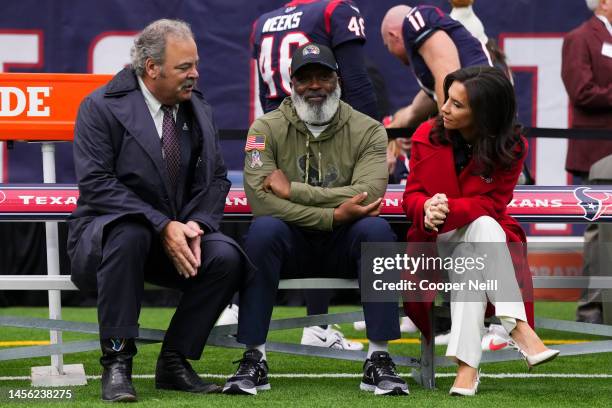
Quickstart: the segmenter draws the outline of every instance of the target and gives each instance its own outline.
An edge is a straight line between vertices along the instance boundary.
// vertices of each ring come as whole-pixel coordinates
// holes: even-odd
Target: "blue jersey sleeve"
[[[361,42],[365,42],[365,24],[360,12],[353,2],[345,0],[331,0],[328,4],[324,12],[325,29],[331,39],[331,47],[334,48],[343,43],[350,41],[357,40]]]
[[[403,23],[403,28],[404,42],[411,47],[414,51],[418,50],[427,39],[437,30],[441,28],[440,25],[441,20],[445,15],[435,7],[421,7],[414,7],[406,17]]]
[[[335,48],[335,54],[339,67],[342,86],[343,100],[357,110],[371,117],[376,120],[380,120],[377,111],[378,106],[374,89],[371,81],[368,75],[363,53],[363,45],[357,41],[348,41]]]

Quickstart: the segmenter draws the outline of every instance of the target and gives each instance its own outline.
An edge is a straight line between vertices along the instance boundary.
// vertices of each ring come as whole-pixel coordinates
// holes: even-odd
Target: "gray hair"
[[[194,39],[194,36],[189,24],[181,20],[161,19],[151,23],[141,31],[135,39],[130,53],[133,68],[138,76],[143,77],[145,70],[145,62],[150,57],[156,64],[161,65],[164,63],[166,42],[167,37],[171,35],[183,39],[189,38]]]
[[[587,6],[591,11],[595,11],[597,8],[599,4],[600,0],[586,0],[586,4]]]

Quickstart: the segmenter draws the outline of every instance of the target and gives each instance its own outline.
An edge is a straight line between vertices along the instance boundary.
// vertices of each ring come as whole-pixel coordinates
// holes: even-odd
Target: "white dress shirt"
[[[144,97],[145,102],[148,108],[154,122],[160,140],[162,136],[162,130],[163,118],[164,114],[162,109],[162,105],[149,90],[141,78],[137,77],[139,85]],[[178,103],[173,108],[173,115],[175,122],[177,117],[178,107]]]

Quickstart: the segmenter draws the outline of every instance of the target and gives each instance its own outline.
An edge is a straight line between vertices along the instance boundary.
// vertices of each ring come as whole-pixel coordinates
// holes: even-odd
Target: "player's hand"
[[[272,173],[268,175],[264,181],[263,186],[264,191],[271,192],[278,197],[284,199],[289,199],[290,195],[291,188],[291,184],[282,170],[276,168]]]
[[[188,241],[200,236],[200,234],[187,225],[177,221],[170,221],[164,228],[161,233],[162,243],[165,251],[173,263],[180,275],[186,278],[193,277],[197,275],[198,262],[188,245]]]
[[[412,118],[412,113],[410,105],[400,109],[393,114],[392,119],[385,127],[388,128],[403,128],[408,127],[407,125],[411,122]]]
[[[367,198],[367,192],[363,192],[343,202],[339,207],[335,208],[333,217],[334,221],[334,224],[343,224],[368,216],[378,216],[380,213],[380,208],[382,201],[382,197],[373,202],[365,206],[360,204]]]

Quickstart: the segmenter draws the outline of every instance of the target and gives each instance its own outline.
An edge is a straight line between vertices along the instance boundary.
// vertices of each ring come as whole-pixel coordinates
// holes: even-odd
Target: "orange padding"
[[[0,73],[0,140],[31,141],[72,141],[74,124],[79,106],[84,97],[110,80],[113,75],[75,74],[23,73]]]

